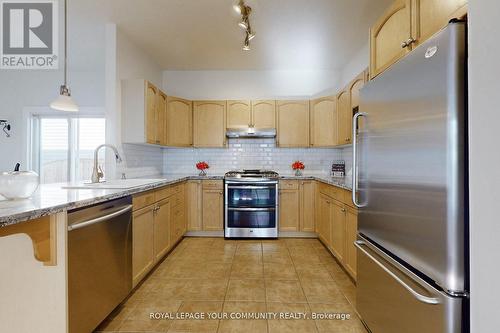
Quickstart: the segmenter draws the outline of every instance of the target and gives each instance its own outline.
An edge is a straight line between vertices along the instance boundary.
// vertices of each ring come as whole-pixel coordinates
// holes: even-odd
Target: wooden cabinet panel
[[[200,180],[191,180],[187,182],[187,198],[186,202],[187,208],[187,231],[198,231],[202,230],[202,188]]]
[[[309,147],[309,101],[278,101],[277,103],[278,137],[277,144],[282,147]]]
[[[208,231],[218,231],[223,230],[223,190],[219,189],[203,189],[203,199],[202,210],[203,230]]]
[[[301,182],[300,193],[301,199],[300,214],[301,212],[300,221],[300,231],[309,232],[315,232],[315,182],[310,180],[306,180]]]
[[[177,243],[184,234],[183,229],[184,220],[185,216],[184,211],[184,205],[182,204],[171,208],[170,211],[170,227],[169,231],[170,243],[170,247]]]
[[[166,145],[166,127],[167,105],[167,96],[162,91],[158,91],[158,96],[156,112],[156,120],[155,127],[156,125],[155,134],[155,144]]]
[[[300,200],[299,189],[295,190],[280,190],[279,199],[279,231],[299,231],[300,211],[299,204],[300,206]]]
[[[357,210],[351,208],[347,208],[346,215],[346,231],[345,235],[346,241],[345,250],[345,265],[346,269],[351,275],[356,280],[357,270],[356,271],[357,264],[357,250],[354,244],[357,238]]]
[[[238,100],[240,101],[227,101],[227,128],[248,128],[251,124],[252,119],[251,118],[251,105],[249,101]]]
[[[332,245],[331,239],[332,235],[331,228],[332,213],[331,204],[331,199],[327,196],[320,193],[318,197],[318,233],[321,239],[325,244],[325,245],[331,249],[331,243]]]
[[[166,199],[161,201],[157,205],[157,209],[155,213],[154,220],[154,243],[155,261],[159,260],[166,254],[170,247],[170,217],[171,213],[170,200]]]
[[[192,126],[193,120],[193,115],[192,102],[188,100],[169,96],[167,99],[166,126],[167,130],[166,137],[166,145],[171,146],[193,146],[193,130]]]
[[[395,0],[393,3],[377,21],[370,30],[370,74],[372,79],[411,50],[411,46],[403,48],[401,44],[412,37],[411,20],[412,15],[411,4],[411,0]]]
[[[154,85],[149,82],[146,82],[145,107],[145,123],[146,141],[147,143],[156,144],[157,139],[156,135],[157,127],[156,125],[157,121],[157,106],[159,91]],[[137,110],[137,112],[141,112],[143,110]]]
[[[338,94],[337,99],[338,121],[337,127],[338,137],[337,144],[340,145],[350,144],[352,140],[352,111],[350,105],[350,96],[349,91],[350,90],[346,89]]]
[[[447,25],[450,20],[454,18],[461,18],[466,14],[467,8],[467,0],[413,0],[413,9],[413,20],[412,24],[413,34],[415,37],[417,45],[422,43],[434,34]]]
[[[132,231],[133,235],[133,261],[132,265],[133,283],[134,286],[147,274],[154,264],[154,249],[153,245],[154,237],[154,206],[150,206],[134,212],[133,215]]]
[[[337,101],[335,96],[331,96],[310,101],[311,131],[311,146],[320,147],[327,147],[336,145],[338,140],[337,137],[337,121],[338,117],[337,112]]]
[[[331,247],[332,251],[339,261],[343,262],[345,253],[345,228],[346,210],[343,205],[335,201],[332,201],[332,214]]]
[[[251,105],[252,109],[252,119],[251,124],[256,128],[276,128],[276,101],[272,100],[263,100],[259,101],[252,101]]]
[[[194,146],[199,147],[224,147],[226,140],[225,141],[226,121],[226,101],[195,101],[193,106],[194,130]]]
[[[351,82],[349,86],[350,102],[351,117],[355,114],[361,110],[359,110],[360,100],[360,91],[366,82],[368,70],[366,70],[361,73]],[[363,128],[363,122],[364,120],[362,116],[358,121],[359,128]],[[352,139],[352,118],[349,121],[349,127],[351,130],[351,141]]]

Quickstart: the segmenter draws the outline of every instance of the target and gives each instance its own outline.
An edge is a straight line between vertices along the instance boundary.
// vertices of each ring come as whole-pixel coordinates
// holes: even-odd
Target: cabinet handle
[[[416,40],[412,38],[410,38],[406,41],[402,42],[401,47],[404,48],[405,48],[416,42]]]
[[[345,141],[348,142],[350,141],[350,138],[346,138]]]

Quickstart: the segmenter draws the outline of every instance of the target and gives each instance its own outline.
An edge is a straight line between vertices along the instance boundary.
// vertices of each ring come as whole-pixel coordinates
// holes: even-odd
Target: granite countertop
[[[44,184],[40,185],[36,192],[29,199],[9,201],[10,200],[0,200],[0,227],[6,226],[72,209],[83,207],[110,200],[181,182],[190,179],[223,179],[223,175],[211,175],[203,177],[190,175],[161,175],[144,178],[162,179],[154,183],[128,189],[67,189],[63,188],[68,183],[48,184]],[[316,180],[345,189],[351,190],[349,182],[344,178],[333,178],[329,176],[315,175],[298,177],[293,175],[282,175],[280,179],[307,179]]]

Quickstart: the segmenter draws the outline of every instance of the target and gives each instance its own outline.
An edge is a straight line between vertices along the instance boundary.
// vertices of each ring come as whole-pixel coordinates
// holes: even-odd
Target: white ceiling
[[[249,53],[241,50],[244,33],[237,25],[238,17],[232,9],[233,0],[74,0],[69,6],[70,30],[80,32],[78,45],[70,47],[78,61],[79,48],[85,47],[85,38],[102,38],[102,23],[115,22],[120,30],[146,51],[166,70],[335,70],[346,64],[355,53],[368,42],[368,28],[393,0],[246,0],[252,8],[251,23],[258,36],[251,42],[252,49]]]

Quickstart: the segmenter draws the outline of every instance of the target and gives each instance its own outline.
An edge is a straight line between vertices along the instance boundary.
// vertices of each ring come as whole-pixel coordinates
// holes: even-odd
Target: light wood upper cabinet
[[[309,147],[309,101],[303,101],[293,100],[291,101],[277,101],[277,113],[278,127],[277,125],[278,137],[277,142],[280,147]]]
[[[167,110],[167,95],[162,92],[163,91],[158,91],[158,96],[156,114],[156,120],[155,127],[156,125],[155,136],[155,144],[166,145],[166,138],[167,134],[166,132],[167,128],[166,124]]]
[[[237,101],[232,100],[227,102],[227,128],[233,128],[231,129],[240,128],[248,128],[251,124],[252,120],[251,113],[251,105],[250,101],[245,101],[241,100]]]
[[[467,0],[412,0],[413,5],[412,9],[413,15],[412,28],[416,41],[416,45],[421,44],[435,33],[447,25],[451,19],[463,17],[467,11]]]
[[[224,229],[223,220],[223,191],[222,186],[219,188],[203,188],[202,218],[203,230],[208,231],[219,231]]]
[[[352,208],[348,207],[346,212],[345,229],[346,240],[345,249],[345,266],[347,270],[352,276],[356,280],[357,272],[356,268],[357,266],[357,250],[354,244],[357,238],[358,223],[357,216],[357,210]]]
[[[300,219],[300,199],[299,188],[295,189],[281,189],[279,197],[279,231],[299,231],[300,225],[299,223]]]
[[[146,142],[153,144],[159,143],[157,139],[157,127],[158,109],[157,104],[159,100],[159,91],[154,85],[149,82],[146,82],[146,92],[145,107],[146,109],[145,124]]]
[[[224,147],[226,142],[225,132],[226,130],[226,101],[195,101],[193,106],[194,144],[195,147]]]
[[[407,41],[412,38],[411,15],[412,15],[411,4],[411,0],[395,0],[391,6],[386,10],[382,17],[379,18],[370,31],[370,71],[371,79],[375,77],[402,57],[411,50],[411,45],[403,48],[402,43]]]
[[[340,145],[350,144],[352,141],[352,112],[350,100],[350,93],[348,88],[346,88],[337,95],[337,106],[338,118],[337,129],[338,135],[337,139],[337,144]]]
[[[193,110],[191,101],[175,97],[168,96],[167,100],[166,117],[166,126],[167,130],[166,137],[166,145],[171,146],[178,146],[180,147],[193,145],[193,130],[192,126],[193,120]]]
[[[351,130],[351,135],[350,137],[352,141],[352,118],[356,113],[360,111],[359,109],[360,101],[360,91],[366,82],[368,75],[368,69],[358,75],[349,85],[350,103],[351,117],[349,120],[349,124],[346,123],[345,126],[348,126]],[[362,116],[358,121],[358,126],[362,128],[364,120]]]
[[[149,206],[136,211],[133,214],[133,221],[132,225],[133,231],[133,259],[132,266],[133,284],[134,286],[147,274],[154,264],[154,249],[153,245],[154,237],[154,206]]]
[[[166,254],[170,247],[170,219],[171,215],[170,206],[170,199],[164,199],[158,203],[155,213],[154,220],[154,243],[155,261],[159,260]]]
[[[276,128],[276,101],[272,100],[263,100],[259,101],[251,101],[252,117],[251,124],[256,128]]]
[[[201,180],[189,180],[186,187],[187,197],[186,203],[187,207],[187,231],[198,231],[202,230],[202,189]]]
[[[309,232],[314,232],[315,230],[315,182],[310,180],[301,181],[300,188],[300,231]]]
[[[331,96],[312,100],[310,102],[311,133],[311,146],[320,147],[326,147],[335,146],[337,143],[337,123],[338,119],[337,108],[337,101],[336,96]]]

